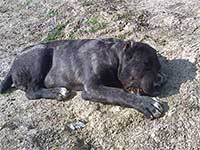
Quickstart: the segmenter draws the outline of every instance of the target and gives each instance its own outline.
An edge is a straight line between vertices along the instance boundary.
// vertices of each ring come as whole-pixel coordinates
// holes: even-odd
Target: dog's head
[[[142,95],[155,96],[159,94],[157,90],[157,86],[160,81],[159,72],[161,66],[159,62],[158,58],[156,54],[156,50],[151,47],[148,45],[143,43],[131,41],[126,41],[123,46],[120,59],[120,66],[118,72],[118,77],[122,84],[124,89],[130,92],[136,92]]]

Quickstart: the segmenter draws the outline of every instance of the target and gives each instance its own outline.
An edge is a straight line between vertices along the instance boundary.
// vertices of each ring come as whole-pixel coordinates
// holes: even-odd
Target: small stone
[[[71,130],[75,130],[83,128],[86,126],[85,121],[82,121],[80,120],[74,123],[69,124],[69,126],[68,126]]]

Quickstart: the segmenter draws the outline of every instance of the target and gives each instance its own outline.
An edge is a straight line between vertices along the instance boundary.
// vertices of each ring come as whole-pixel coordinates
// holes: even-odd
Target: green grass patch
[[[65,28],[66,24],[58,24],[55,28],[50,31],[47,36],[44,40],[46,42],[56,40],[60,38],[64,35],[64,32],[63,32]]]
[[[105,28],[106,28],[107,24],[102,18],[96,17],[92,17],[88,19],[87,23],[89,26],[90,27],[89,32],[95,33],[96,32]]]
[[[47,17],[53,17],[57,15],[58,15],[58,11],[53,9],[49,9],[47,12]]]
[[[30,5],[33,1],[34,0],[26,0],[25,4],[26,2],[26,5]]]
[[[95,3],[91,0],[86,0],[82,2],[82,6],[85,7],[93,5]]]

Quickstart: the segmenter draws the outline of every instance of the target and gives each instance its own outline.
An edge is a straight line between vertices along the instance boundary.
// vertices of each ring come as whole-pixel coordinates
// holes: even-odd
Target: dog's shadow
[[[194,64],[189,61],[185,59],[178,59],[168,60],[164,57],[161,56],[159,57],[162,67],[161,71],[167,75],[168,76],[167,83],[162,87],[161,92],[160,98],[171,96],[176,94],[179,93],[180,88],[182,84],[186,83],[187,81],[191,81],[195,79],[196,73],[196,69],[197,71],[195,64]]]

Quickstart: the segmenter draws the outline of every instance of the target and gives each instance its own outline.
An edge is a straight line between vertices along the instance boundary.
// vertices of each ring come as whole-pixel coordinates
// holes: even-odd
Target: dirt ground
[[[152,120],[147,120],[139,113],[132,109],[90,102],[82,100],[79,93],[70,101],[61,102],[48,100],[28,101],[22,91],[16,90],[6,94],[0,95],[0,150],[98,150],[200,150],[200,37],[200,0],[124,0],[91,0],[0,0],[0,79],[2,80],[9,68],[14,57],[26,46],[42,41],[47,41],[67,38],[74,39],[106,37],[114,37],[122,39],[132,39],[145,42],[157,49],[163,67],[162,69],[168,76],[168,82],[163,88],[159,100],[168,103],[169,109],[163,118]],[[75,130],[70,129],[70,125],[78,121],[83,121],[86,127]]]

